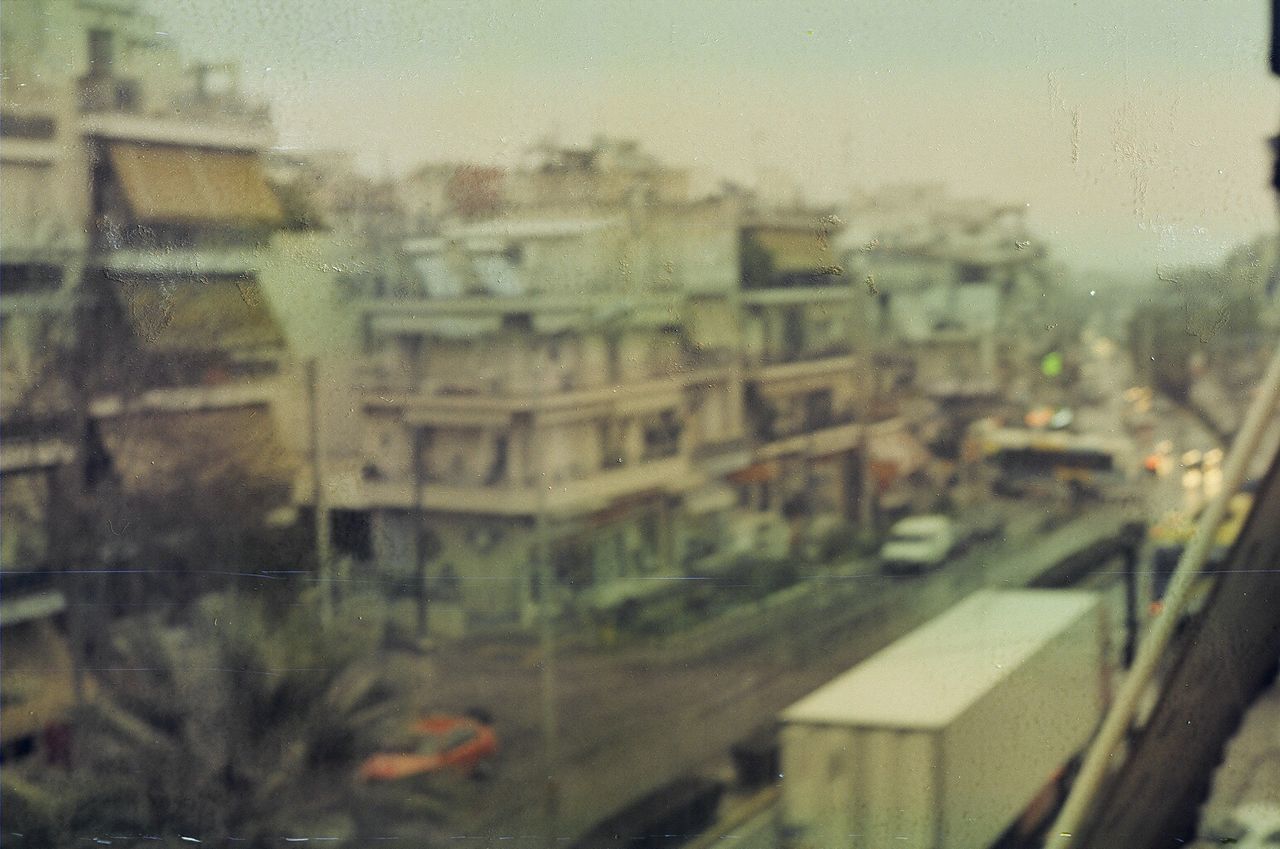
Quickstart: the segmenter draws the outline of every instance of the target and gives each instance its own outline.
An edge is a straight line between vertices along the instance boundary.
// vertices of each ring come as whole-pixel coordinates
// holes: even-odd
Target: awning
[[[766,482],[776,479],[780,474],[779,464],[775,461],[768,461],[754,464],[729,475],[727,479],[733,484],[745,484]]]
[[[257,155],[249,152],[219,151],[190,147],[112,142],[109,147],[109,159],[134,215],[141,222],[204,222],[275,225],[282,220],[282,214],[278,200],[266,181]]]
[[[6,627],[0,637],[0,686],[4,694],[3,706],[0,710],[0,734],[4,743],[41,733],[48,726],[65,722],[74,703],[71,653],[66,642],[51,621],[46,619]]]
[[[214,409],[159,413],[153,411],[126,413],[99,420],[99,430],[112,467],[126,490],[156,495],[178,490],[215,498],[229,495],[237,500],[284,501],[291,493],[298,460],[289,454],[278,439],[275,423],[266,404]]]
[[[147,349],[159,351],[230,351],[282,347],[284,335],[269,306],[259,284],[252,279],[240,277],[215,277],[167,278],[110,275],[109,280],[139,345]]]

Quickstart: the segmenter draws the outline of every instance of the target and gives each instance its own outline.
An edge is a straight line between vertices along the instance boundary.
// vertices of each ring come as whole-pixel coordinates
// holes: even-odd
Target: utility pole
[[[310,417],[312,477],[313,481],[313,515],[315,526],[315,543],[316,561],[321,597],[320,601],[322,622],[327,626],[332,623],[334,603],[329,513],[325,499],[322,472],[320,416],[318,394],[318,357],[307,360],[306,371]]]
[[[552,593],[555,578],[551,566],[547,501],[548,477],[544,467],[539,476],[535,518],[535,571],[539,595],[539,629],[541,656],[542,724],[544,743],[544,766],[546,774],[544,805],[544,822],[546,846],[551,849],[557,846],[559,787],[556,775],[558,756],[558,721],[555,682],[554,629],[554,611],[552,605]]]

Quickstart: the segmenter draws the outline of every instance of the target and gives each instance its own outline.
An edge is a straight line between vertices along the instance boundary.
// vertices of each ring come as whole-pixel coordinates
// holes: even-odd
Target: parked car
[[[359,770],[360,779],[371,782],[399,780],[413,776],[453,770],[469,777],[484,777],[498,751],[498,739],[490,717],[485,712],[477,710],[464,715],[433,714],[418,719],[411,724],[405,739],[391,751],[374,754],[365,760]]]
[[[936,514],[904,518],[893,525],[888,538],[880,550],[881,567],[887,572],[921,572],[940,566],[956,545],[956,534],[953,521],[948,516]]]

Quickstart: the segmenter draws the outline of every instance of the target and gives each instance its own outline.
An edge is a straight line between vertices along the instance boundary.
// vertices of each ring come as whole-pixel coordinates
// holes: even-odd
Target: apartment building
[[[5,4],[3,59],[3,238],[4,448],[0,467],[5,515],[4,573],[18,577],[104,562],[122,565],[143,558],[159,570],[198,557],[228,561],[242,556],[244,540],[293,495],[293,464],[278,440],[270,402],[281,373],[283,341],[278,322],[256,279],[282,211],[263,175],[259,158],[273,138],[265,110],[239,96],[233,66],[185,66],[181,54],[134,0],[46,2],[17,0]],[[5,639],[6,696],[10,671],[44,664],[32,652],[50,652],[48,631],[39,643]],[[25,623],[37,607],[50,616],[61,603],[55,593],[39,605],[24,605],[19,617]],[[6,609],[22,599],[5,592]]]
[[[842,255],[853,273],[876,298],[875,320],[880,351],[889,366],[907,367],[913,385],[929,397],[947,405],[980,405],[1004,398],[1018,371],[1031,357],[1032,342],[1027,333],[1049,272],[1043,247],[1029,235],[1023,208],[948,196],[939,186],[897,186],[875,195],[855,198],[847,214],[859,226],[842,241]]]
[[[827,516],[853,520],[862,483],[858,454],[863,419],[871,399],[869,375],[859,359],[859,342],[866,342],[868,303],[838,262],[833,240],[842,225],[836,217],[803,210],[744,213],[739,229],[745,407],[753,444],[753,464],[730,478],[744,489],[744,501],[762,510],[778,512],[788,518]]]
[[[0,758],[7,761],[38,753],[56,759],[73,700],[71,658],[59,628],[67,607],[66,595],[55,577],[66,556],[57,508],[61,494],[76,484],[79,431],[72,410],[76,389],[66,372],[75,283],[81,274],[85,240],[78,221],[67,211],[71,200],[70,166],[77,143],[74,95],[69,89],[42,82],[14,39],[7,19],[3,47],[4,78],[0,107],[0,228],[0,408],[3,412],[0,447],[0,658],[4,704],[0,709]]]
[[[858,357],[870,313],[836,259],[837,218],[813,210],[762,211],[745,196],[690,199],[686,173],[665,167],[632,143],[600,139],[588,148],[540,148],[528,168],[503,175],[497,216],[468,216],[451,209],[438,190],[458,168],[420,168],[413,177],[419,188],[436,181],[429,234],[407,239],[403,249],[421,285],[414,296],[367,297],[351,306],[364,319],[365,367],[359,383],[367,433],[359,469],[331,470],[335,508],[365,524],[362,555],[408,597],[427,585],[433,628],[456,632],[503,622],[529,621],[541,600],[543,569],[554,582],[556,603],[579,612],[615,614],[682,583],[670,578],[710,573],[741,556],[782,556],[816,519],[856,519],[867,470],[859,455],[871,385]]]
[[[359,305],[374,360],[365,375],[366,451],[359,502],[334,507],[367,509],[378,565],[411,582],[421,557],[430,559],[434,621],[509,621],[531,614],[537,591],[539,533],[546,532],[555,580],[582,598],[604,600],[620,588],[658,587],[652,578],[683,573],[687,547],[672,517],[707,485],[695,462],[695,446],[709,457],[716,445],[741,439],[725,332],[717,335],[705,303],[685,297],[662,242],[679,228],[654,226],[639,236],[626,214],[572,217],[503,218],[454,226],[440,236],[410,240],[405,247],[421,277],[426,297],[372,299]],[[691,207],[677,212],[692,226],[718,212]],[[733,267],[726,265],[720,288],[730,288]],[[689,317],[703,330],[700,336],[685,332]]]

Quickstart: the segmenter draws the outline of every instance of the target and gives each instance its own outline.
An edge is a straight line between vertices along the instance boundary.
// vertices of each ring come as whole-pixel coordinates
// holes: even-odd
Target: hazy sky
[[[954,0],[837,0],[759,3],[746,0],[539,0],[368,0],[334,3],[323,0],[151,0],[166,30],[195,58],[242,61],[246,87],[272,102],[282,146],[355,148],[366,169],[394,174],[432,158],[512,164],[531,142],[551,134],[564,143],[586,142],[595,132],[635,137],[666,160],[696,168],[707,180],[720,176],[747,181],[763,173],[785,173],[817,200],[845,198],[850,187],[919,180],[948,182],[956,192],[1028,204],[1032,223],[1060,257],[1081,266],[1124,270],[1215,258],[1233,244],[1276,226],[1266,139],[1280,127],[1275,84],[1267,71],[1268,4],[1261,0]]]

